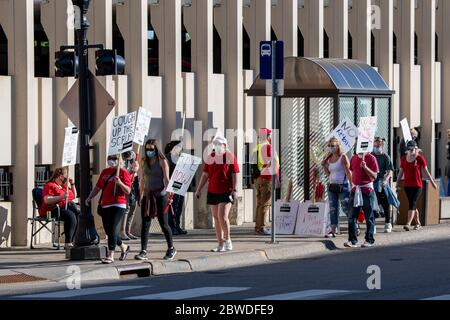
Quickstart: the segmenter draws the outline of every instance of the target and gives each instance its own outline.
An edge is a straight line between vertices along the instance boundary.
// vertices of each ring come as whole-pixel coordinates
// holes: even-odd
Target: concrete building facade
[[[412,126],[420,128],[420,141],[432,173],[437,177],[445,176],[447,167],[446,148],[448,140],[446,132],[450,127],[450,90],[444,90],[450,83],[450,39],[447,34],[450,30],[450,1],[444,0],[173,0],[92,0],[89,12],[89,43],[103,43],[106,48],[117,49],[127,62],[124,75],[97,78],[116,102],[116,106],[91,141],[98,146],[98,161],[100,169],[106,165],[107,137],[112,116],[137,110],[141,106],[151,111],[153,115],[150,136],[167,143],[175,129],[180,129],[185,115],[186,129],[194,134],[194,121],[201,125],[201,133],[209,128],[246,130],[272,126],[270,98],[245,96],[244,90],[249,88],[258,74],[259,64],[259,41],[276,39],[285,41],[285,55],[353,59],[362,60],[376,68],[395,92],[391,114],[394,131],[394,145],[401,136],[400,121],[406,117]],[[30,226],[27,220],[33,213],[31,189],[43,183],[61,160],[65,127],[72,124],[58,106],[76,79],[55,78],[54,55],[61,45],[72,45],[76,40],[70,18],[72,14],[72,0],[0,0],[0,125],[2,136],[0,143],[0,246],[24,246],[30,243]],[[240,197],[232,212],[232,224],[253,223],[254,194],[249,186],[246,165],[242,164],[238,184]],[[184,223],[186,228],[207,228],[212,223],[206,204],[206,196],[197,202],[191,193],[187,195]],[[235,138],[233,150],[242,163],[251,156],[253,137],[246,135]],[[189,139],[185,145],[188,153],[200,139]],[[93,50],[90,55],[90,69],[95,73],[95,58]],[[49,234],[42,232],[37,242],[48,242]],[[71,173],[75,177],[78,171],[72,168]],[[98,177],[94,171],[93,180]]]

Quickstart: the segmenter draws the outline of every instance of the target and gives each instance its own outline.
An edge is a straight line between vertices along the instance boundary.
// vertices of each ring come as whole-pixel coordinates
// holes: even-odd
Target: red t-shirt
[[[407,155],[402,156],[401,161],[400,167],[404,170],[404,179],[403,186],[408,187],[418,187],[422,188],[423,186],[422,178],[422,174],[421,170],[427,166],[426,160],[423,156],[419,154],[414,162],[411,163],[407,161]]]
[[[374,181],[364,170],[361,166],[362,160],[359,155],[354,155],[350,162],[350,169],[352,173],[352,180],[353,184],[359,186],[368,184]],[[378,164],[376,160],[376,157],[369,153],[365,155],[364,159],[369,169],[377,174],[379,170]],[[372,191],[374,189],[368,188],[362,188],[362,192],[367,193]]]
[[[43,217],[47,215],[47,211],[50,211],[56,207],[56,205],[54,206],[47,206],[47,205],[44,200],[46,196],[56,197],[54,196],[62,196],[66,191],[66,185],[62,186],[60,186],[54,182],[48,182],[44,187],[42,194],[42,204],[40,209],[39,210],[39,214]],[[69,193],[68,198],[69,202],[73,201],[75,199],[75,195],[72,189],[69,189]],[[65,199],[58,203],[59,207],[61,208],[65,207],[66,202]]]
[[[114,177],[110,177],[116,175],[116,168],[105,168],[102,172],[97,182],[96,187],[100,189],[104,189],[101,204],[102,207],[120,204],[122,205],[127,203],[126,195],[118,185],[116,191],[116,196],[114,196],[114,192],[115,186]],[[131,180],[129,172],[121,167],[119,177],[126,186],[131,187]],[[107,185],[105,184],[108,179]]]
[[[203,171],[208,173],[209,184],[208,187],[208,192],[216,194],[221,194],[228,193],[233,191],[232,174],[235,173],[239,173],[239,167],[237,161],[237,159],[233,153],[228,150],[223,156],[222,160],[218,159],[214,153],[208,156],[206,163],[204,165]]]

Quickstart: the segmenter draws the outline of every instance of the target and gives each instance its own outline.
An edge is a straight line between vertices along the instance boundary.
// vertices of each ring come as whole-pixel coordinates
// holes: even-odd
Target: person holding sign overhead
[[[237,184],[236,174],[240,172],[236,157],[227,147],[227,141],[225,137],[218,135],[212,141],[215,150],[206,158],[201,178],[195,194],[196,198],[199,199],[203,188],[208,181],[208,187],[207,204],[211,206],[212,211],[215,224],[215,228],[218,245],[211,251],[216,252],[232,251],[232,243],[230,235],[230,228],[229,215],[232,204],[237,197],[236,182]]]
[[[322,164],[325,172],[329,177],[330,182],[328,187],[329,205],[331,225],[331,230],[327,237],[336,237],[337,230],[339,226],[339,202],[346,216],[349,216],[348,211],[348,207],[350,192],[350,187],[349,183],[352,179],[351,173],[349,169],[350,165],[349,159],[342,149],[342,147],[338,139],[333,137],[328,141],[328,153]]]
[[[145,153],[141,165],[141,176],[140,199],[139,203],[141,207],[142,226],[141,229],[141,250],[139,254],[135,256],[135,260],[147,260],[147,249],[149,237],[149,232],[152,219],[157,218],[166,240],[168,248],[164,258],[166,260],[173,260],[177,252],[173,244],[172,232],[168,224],[168,216],[165,209],[169,201],[166,190],[169,183],[169,166],[166,158],[162,152],[156,140],[150,138],[145,144]]]
[[[407,223],[404,227],[404,231],[410,231],[412,221],[416,218],[417,223],[414,229],[417,230],[421,228],[419,216],[417,209],[417,201],[423,188],[422,173],[424,169],[434,189],[437,189],[437,186],[427,167],[427,162],[422,153],[420,153],[416,142],[412,140],[407,143],[407,152],[401,159],[400,169],[397,180],[397,188],[399,191],[402,185],[403,185],[409,204],[408,219]],[[405,181],[401,182],[403,177]]]
[[[51,212],[51,218],[59,219],[64,222],[65,245],[65,249],[70,249],[73,245],[73,240],[77,226],[77,218],[80,212],[73,201],[76,197],[76,188],[71,178],[68,182],[67,179],[68,173],[66,168],[57,168],[50,179],[44,187],[42,195],[43,199],[43,203],[40,209],[39,213],[41,217],[46,217],[48,212]],[[60,209],[60,216],[58,217],[57,204]],[[66,207],[66,199],[68,199],[67,209]]]
[[[374,237],[375,229],[375,211],[378,207],[375,193],[373,183],[377,177],[379,169],[376,159],[371,153],[360,153],[353,156],[350,162],[350,170],[352,174],[352,189],[349,201],[350,206],[348,224],[349,234],[348,241],[343,245],[352,248],[356,248],[358,240],[357,237],[356,223],[359,212],[363,210],[365,215],[366,225],[366,229],[365,241],[362,247],[372,247],[375,241]]]
[[[116,172],[119,165],[119,159],[117,155],[113,155],[107,157],[108,167],[102,171],[94,188],[86,200],[86,206],[90,206],[91,200],[100,192],[102,192],[99,205],[98,212],[102,219],[103,224],[108,240],[108,253],[106,258],[101,261],[105,264],[110,264],[114,262],[114,254],[116,246],[119,246],[122,252],[119,260],[125,260],[131,248],[123,243],[120,234],[121,221],[126,211],[127,204],[127,200],[126,196],[130,194],[131,186],[130,175],[127,170],[120,168],[119,174]]]

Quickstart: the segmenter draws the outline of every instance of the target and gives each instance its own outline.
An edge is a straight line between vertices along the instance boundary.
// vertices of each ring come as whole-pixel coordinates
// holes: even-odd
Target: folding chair
[[[51,210],[49,209],[46,217],[41,217],[38,212],[42,205],[43,205],[42,188],[37,187],[32,190],[33,202],[32,200],[33,210],[33,217],[28,219],[30,222],[32,227],[31,230],[31,234],[30,249],[34,249],[33,242],[36,236],[41,230],[45,229],[49,231],[52,235],[52,245],[59,250],[61,246],[60,243],[61,232],[60,234],[61,222],[59,219],[60,215],[60,208],[57,204],[57,218],[51,218],[50,214]],[[48,224],[51,224],[51,230],[48,225]],[[39,228],[36,230],[37,226]]]

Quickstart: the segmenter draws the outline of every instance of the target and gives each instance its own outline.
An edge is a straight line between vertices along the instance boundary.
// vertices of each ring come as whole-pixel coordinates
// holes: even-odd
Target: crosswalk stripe
[[[433,297],[427,298],[422,300],[450,300],[450,294],[446,295],[444,295]]]
[[[200,287],[202,288],[197,288],[178,291],[174,291],[161,293],[157,293],[124,298],[126,300],[174,300],[194,298],[230,293],[243,291],[251,289],[244,287]]]
[[[306,290],[304,291],[299,291],[282,294],[273,295],[253,298],[247,300],[309,300],[322,298],[330,296],[345,295],[355,293],[359,291],[337,290]]]
[[[25,295],[13,297],[16,298],[24,299],[31,298],[41,298],[45,299],[60,298],[68,298],[84,296],[100,294],[111,293],[115,292],[133,290],[137,289],[148,288],[148,286],[107,286],[103,287],[97,287],[81,289],[68,290],[44,293]]]

